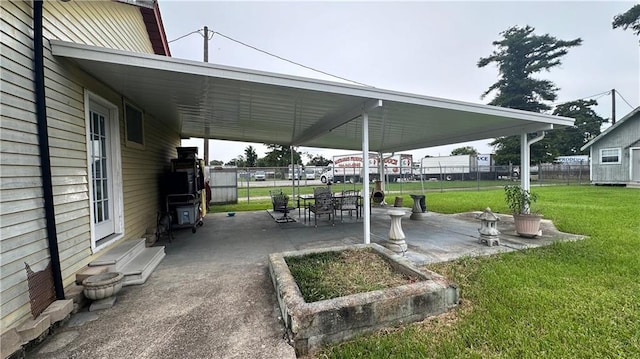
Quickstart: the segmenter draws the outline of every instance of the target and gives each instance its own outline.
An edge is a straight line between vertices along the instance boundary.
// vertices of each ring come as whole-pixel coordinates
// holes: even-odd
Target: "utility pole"
[[[204,151],[204,158],[205,166],[209,166],[209,140],[208,136],[209,136],[208,126],[206,124],[205,126]],[[204,47],[203,45],[204,61],[206,63],[208,63],[208,42],[209,38],[208,27],[204,25]]]
[[[614,125],[616,120],[616,116],[615,99],[615,89],[613,89],[611,90],[612,102],[612,114],[611,125]]]

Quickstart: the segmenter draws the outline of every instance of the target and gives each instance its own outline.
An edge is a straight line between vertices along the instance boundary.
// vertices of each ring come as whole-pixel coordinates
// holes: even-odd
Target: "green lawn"
[[[459,284],[463,303],[451,313],[439,318],[409,325],[395,330],[385,331],[326,348],[318,357],[339,358],[640,358],[640,191],[616,187],[558,186],[533,189],[539,194],[538,207],[561,231],[590,235],[587,240],[569,243],[560,243],[547,247],[477,259],[470,258],[428,267],[448,276]],[[499,212],[506,212],[502,190],[431,193],[427,195],[428,210],[445,213],[465,212],[489,206]]]

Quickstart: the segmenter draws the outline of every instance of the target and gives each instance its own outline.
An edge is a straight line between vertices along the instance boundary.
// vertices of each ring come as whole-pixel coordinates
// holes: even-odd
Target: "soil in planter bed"
[[[419,278],[407,275],[395,270],[387,260],[371,249],[362,249],[354,250],[351,249],[339,252],[329,252],[315,253],[298,257],[289,257],[285,258],[290,271],[299,287],[305,302],[312,302],[340,297],[352,294],[378,290],[413,283],[419,280]]]

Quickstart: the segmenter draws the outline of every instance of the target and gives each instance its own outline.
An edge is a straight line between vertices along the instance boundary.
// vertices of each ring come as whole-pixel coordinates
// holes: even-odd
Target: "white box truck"
[[[492,154],[479,154],[477,155],[465,155],[430,157],[426,157],[422,159],[414,164],[414,178],[417,180],[442,180],[446,181],[459,180],[486,180],[509,179],[511,180],[519,178],[519,167],[510,165],[496,166]]]
[[[418,170],[418,176],[425,180],[444,180],[448,181],[455,180],[463,180],[474,179],[478,171],[478,161],[476,155],[457,155],[455,156],[427,157],[421,159],[420,166]]]

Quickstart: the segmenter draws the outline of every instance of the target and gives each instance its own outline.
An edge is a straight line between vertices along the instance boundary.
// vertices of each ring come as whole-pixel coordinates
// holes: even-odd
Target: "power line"
[[[181,36],[175,39],[169,41],[166,43],[171,43],[186,37],[190,35],[195,33],[199,33],[202,29],[197,29],[199,30],[196,30]]]
[[[229,40],[250,48],[257,51],[290,63],[313,71],[329,76],[360,85],[368,87],[374,87],[369,85],[329,73],[297,62],[292,60],[287,59],[278,55],[274,54],[256,47],[238,40],[232,38],[219,32],[215,31],[214,30],[214,34],[217,34]]]
[[[611,94],[611,90],[606,90],[608,91],[603,91],[603,92],[592,95],[579,98],[571,101],[566,101],[553,103],[550,105],[554,106],[558,106],[557,105],[569,102],[578,101],[592,98],[597,97],[593,100],[597,100],[603,97]]]
[[[631,109],[634,109],[634,107],[621,95],[619,91],[616,91],[616,93]]]
[[[588,96],[583,97],[576,100],[574,101],[582,100],[594,97],[599,96],[598,98],[600,98],[606,95],[608,95],[612,92],[609,90],[602,92],[594,95]]]
[[[261,49],[251,45],[235,39],[216,31],[211,31],[211,35],[208,36],[208,40],[211,40],[215,34],[217,34],[229,40],[263,53],[276,58],[307,69],[332,77],[356,84],[368,87],[373,87],[373,86],[332,74],[288,59]],[[204,29],[198,29],[172,40],[168,41],[168,43],[174,42],[195,33],[199,33]],[[204,36],[203,34],[200,35]]]

